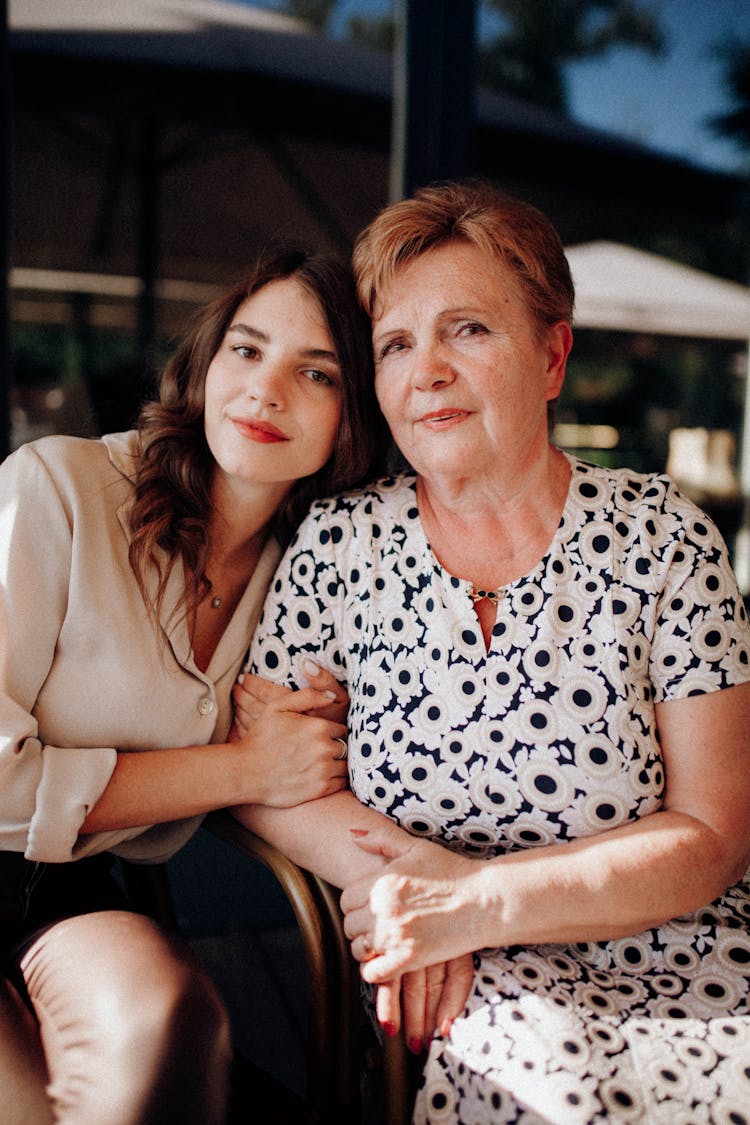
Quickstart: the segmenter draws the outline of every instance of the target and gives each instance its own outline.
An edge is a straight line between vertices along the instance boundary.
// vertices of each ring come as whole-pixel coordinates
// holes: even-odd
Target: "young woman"
[[[190,837],[206,811],[241,801],[285,807],[336,792],[346,783],[339,714],[331,705],[335,687],[332,677],[267,714],[248,736],[230,744],[231,691],[281,549],[312,498],[358,481],[370,472],[376,419],[367,335],[346,267],[292,250],[260,261],[251,277],[203,311],[164,372],[159,401],[145,405],[135,431],[88,440],[54,436],[23,446],[0,466],[0,937],[4,971],[0,981],[0,1084],[9,1121],[117,1125],[149,1121],[221,1122],[225,1113],[229,1044],[226,1016],[214,989],[187,954],[146,918],[128,912],[110,872],[112,854],[143,861],[164,861]]]

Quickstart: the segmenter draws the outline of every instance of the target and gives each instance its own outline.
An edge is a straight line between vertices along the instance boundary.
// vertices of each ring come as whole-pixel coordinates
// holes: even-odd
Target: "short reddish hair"
[[[356,239],[352,260],[359,300],[368,315],[372,316],[378,301],[400,267],[429,250],[452,241],[463,241],[474,245],[511,269],[517,278],[529,312],[542,329],[562,320],[571,322],[573,313],[574,287],[561,239],[551,221],[536,207],[484,181],[470,180],[429,186],[418,190],[413,197],[386,206]]]

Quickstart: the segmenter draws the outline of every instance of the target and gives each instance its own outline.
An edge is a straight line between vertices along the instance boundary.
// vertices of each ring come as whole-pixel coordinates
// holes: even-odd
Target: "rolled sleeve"
[[[64,862],[73,859],[82,824],[91,809],[98,801],[112,776],[117,760],[116,750],[112,748],[86,749],[59,748],[47,746],[44,752],[42,772],[36,795],[36,806],[29,825],[26,855],[28,859],[50,862]]]
[[[70,601],[70,581],[74,519],[69,506],[34,447],[23,446],[0,466],[0,847],[24,852],[30,859],[54,862],[70,860],[82,822],[107,785],[118,759],[114,747],[99,748],[93,739],[89,746],[69,746],[56,740],[54,732],[41,729],[36,712],[39,695],[48,683],[57,657],[61,627]],[[81,713],[87,703],[71,694],[69,712]]]

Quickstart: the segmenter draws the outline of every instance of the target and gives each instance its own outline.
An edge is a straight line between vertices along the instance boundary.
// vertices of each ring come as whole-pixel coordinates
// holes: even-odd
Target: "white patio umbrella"
[[[600,328],[671,335],[744,341],[750,340],[750,289],[653,254],[612,242],[598,241],[567,247],[566,252],[576,288],[575,323],[580,327]]]
[[[565,248],[576,290],[574,326],[580,327],[744,342],[747,353],[750,344],[750,288],[725,280],[665,258],[624,245],[606,241],[596,241]],[[746,372],[741,447],[738,473],[743,500],[744,517],[736,539],[734,565],[743,594],[750,594],[750,397]]]

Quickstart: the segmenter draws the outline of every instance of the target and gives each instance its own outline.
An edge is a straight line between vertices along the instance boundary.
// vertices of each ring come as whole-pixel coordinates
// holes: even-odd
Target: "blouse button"
[[[211,714],[215,708],[215,703],[209,696],[201,698],[198,704],[198,711],[201,716],[206,716]]]

